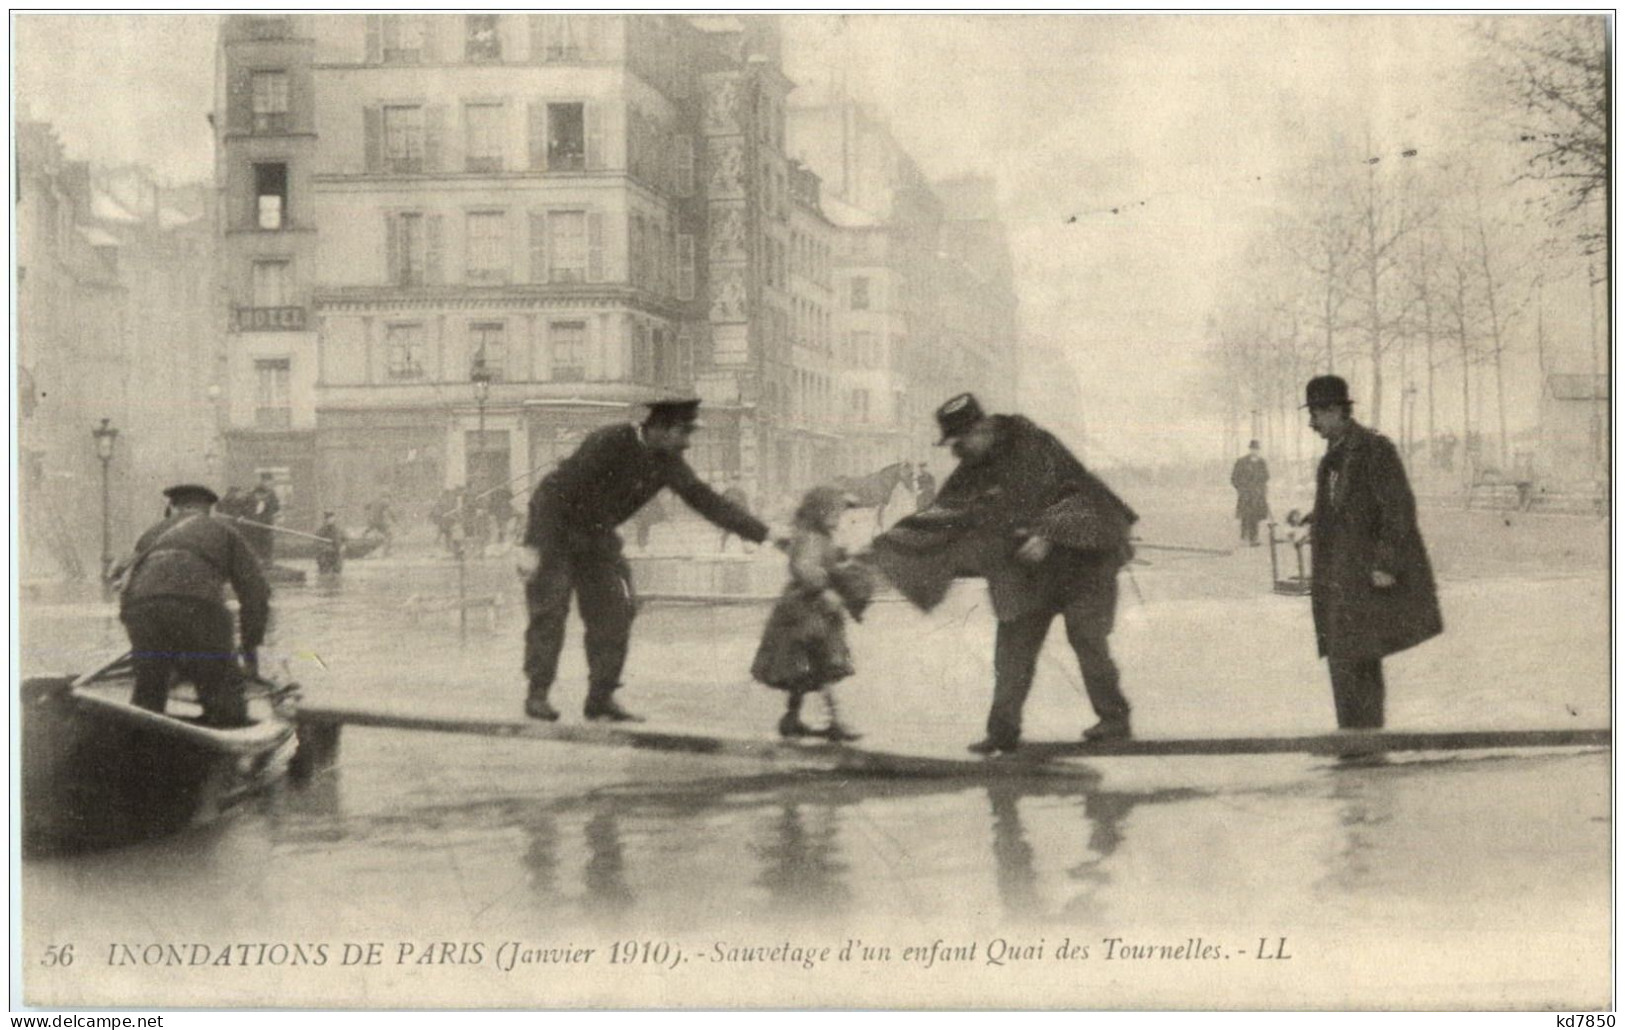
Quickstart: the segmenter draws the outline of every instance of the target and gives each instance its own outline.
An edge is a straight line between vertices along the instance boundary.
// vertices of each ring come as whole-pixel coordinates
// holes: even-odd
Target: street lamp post
[[[492,375],[486,365],[483,350],[476,356],[469,376],[474,386],[478,414],[477,429],[477,447],[482,461],[485,448],[485,412],[491,389]],[[472,468],[467,477],[473,488]]]
[[[105,417],[100,420],[100,425],[91,430],[102,471],[101,481],[102,489],[102,535],[101,578],[104,588],[109,585],[109,577],[112,561],[110,510],[110,465],[119,431],[110,425],[110,419]]]

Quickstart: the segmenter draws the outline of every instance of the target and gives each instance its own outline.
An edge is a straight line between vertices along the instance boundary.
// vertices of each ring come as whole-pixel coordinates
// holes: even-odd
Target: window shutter
[[[437,284],[444,282],[443,249],[443,216],[437,214],[426,217],[426,239],[425,282]]]
[[[547,166],[546,103],[533,100],[528,107],[529,166],[531,170],[545,171]],[[541,16],[532,15],[533,21]]]
[[[544,15],[533,13],[528,16],[530,47],[529,59],[533,63],[540,63],[545,60],[547,39],[547,19]]]
[[[695,258],[693,234],[684,233],[678,235],[678,279],[677,292],[680,300],[689,301],[695,298]]]
[[[604,213],[594,211],[587,214],[588,256],[588,280],[592,282],[602,282],[605,276],[604,243]]]
[[[530,212],[529,217],[530,281],[534,283],[545,283],[549,281],[549,272],[547,260],[547,239],[546,226],[547,220],[545,212]]]
[[[422,36],[420,63],[425,64],[437,63],[439,59],[439,42],[443,20],[440,16],[425,14],[421,14]]]
[[[447,165],[442,162],[443,153],[446,148],[444,125],[445,121],[445,109],[443,105],[435,105],[425,108],[423,115],[424,127],[424,172],[430,172],[447,170]]]
[[[392,214],[385,214],[386,226],[386,266],[387,282],[391,284],[399,284],[402,278],[400,227],[398,218]]]
[[[604,135],[603,104],[587,103],[584,105],[584,117],[586,129],[586,164],[588,169],[600,169],[604,167],[604,157],[603,153]]]
[[[227,113],[227,129],[235,133],[245,133],[251,131],[252,123],[253,84],[251,68],[241,65],[236,65],[231,74]]]
[[[366,15],[365,46],[366,50],[365,59],[366,64],[382,64],[382,16],[376,14]]]
[[[369,106],[363,109],[364,139],[364,170],[370,173],[379,171],[382,164],[382,110],[376,106]]]
[[[695,153],[693,136],[685,134],[677,137],[677,190],[680,196],[688,197],[693,195],[695,184]]]

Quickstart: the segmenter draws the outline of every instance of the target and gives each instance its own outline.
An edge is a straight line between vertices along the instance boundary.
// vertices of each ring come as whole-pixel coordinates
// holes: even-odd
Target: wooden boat
[[[275,545],[275,557],[279,560],[314,561],[326,543],[303,535],[284,534],[277,537]],[[364,559],[381,545],[382,539],[378,537],[358,537],[347,539],[343,548],[346,560]]]
[[[293,688],[265,684],[249,693],[250,726],[228,730],[200,725],[201,709],[183,686],[172,691],[165,715],[131,705],[133,673],[123,658],[93,675],[27,679],[21,689],[23,847],[34,854],[124,846],[215,820],[285,775],[296,744],[292,710]]]

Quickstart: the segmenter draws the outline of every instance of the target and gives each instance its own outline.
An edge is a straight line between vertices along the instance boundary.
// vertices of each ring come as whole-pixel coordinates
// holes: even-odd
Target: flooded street
[[[766,768],[746,762],[512,740],[347,728],[336,768],[279,790],[219,825],[136,848],[23,863],[24,953],[75,942],[79,965],[30,975],[26,998],[39,1005],[401,1006],[1016,1006],[1039,985],[1075,1008],[1600,1008],[1609,1004],[1609,755],[1573,750],[1400,755],[1378,766],[1307,756],[1092,759],[1063,776],[890,780]],[[1389,725],[1396,730],[1603,727],[1609,720],[1606,524],[1529,518],[1488,542],[1474,512],[1423,513],[1440,576],[1447,634],[1389,662]],[[1315,656],[1306,600],[1268,594],[1268,549],[1197,559],[1149,550],[1124,589],[1113,645],[1142,737],[1321,733],[1334,725],[1324,668]],[[280,589],[266,663],[287,662],[313,702],[512,717],[521,702],[519,588],[504,556],[469,563],[465,592],[506,602],[470,613],[465,639],[445,602],[457,593],[457,566],[422,546],[348,565],[342,583]],[[980,584],[964,583],[931,616],[885,601],[851,635],[859,671],[841,695],[867,746],[955,756],[981,733],[991,679],[992,623]],[[623,699],[653,724],[733,736],[769,736],[783,701],[747,678],[765,607],[650,605],[638,619]],[[23,672],[76,668],[123,643],[116,621],[91,598],[23,601]],[[1071,739],[1090,719],[1076,667],[1054,630],[1026,717],[1029,739]],[[576,721],[585,683],[579,624],[572,620],[555,700]],[[1145,535],[1229,547],[1225,537],[1172,505]]]

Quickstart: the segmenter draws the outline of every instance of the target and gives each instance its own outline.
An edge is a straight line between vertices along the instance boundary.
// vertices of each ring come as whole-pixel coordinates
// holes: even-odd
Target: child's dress
[[[868,583],[860,568],[822,531],[798,527],[789,550],[790,579],[768,620],[751,669],[753,679],[778,689],[807,692],[851,675],[854,671],[844,629],[845,619],[840,605],[832,603],[826,591],[840,592],[843,601],[858,618],[868,600]]]

